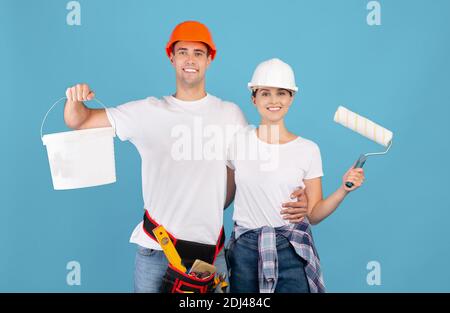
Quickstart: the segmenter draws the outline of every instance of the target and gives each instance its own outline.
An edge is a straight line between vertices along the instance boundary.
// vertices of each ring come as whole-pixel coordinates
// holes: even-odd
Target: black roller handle
[[[364,154],[361,154],[354,167],[352,168],[362,168],[365,163],[367,159],[367,155],[366,157]],[[352,188],[354,184],[351,182],[346,182],[345,184],[348,188]]]

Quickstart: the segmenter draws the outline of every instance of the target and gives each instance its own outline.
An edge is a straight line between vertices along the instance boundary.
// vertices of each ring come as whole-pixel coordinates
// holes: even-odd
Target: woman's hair
[[[257,94],[258,89],[253,89],[252,92],[252,97],[256,97],[256,92]],[[281,88],[281,89],[285,90],[289,93],[291,97],[293,96],[293,92],[292,91],[287,89]]]

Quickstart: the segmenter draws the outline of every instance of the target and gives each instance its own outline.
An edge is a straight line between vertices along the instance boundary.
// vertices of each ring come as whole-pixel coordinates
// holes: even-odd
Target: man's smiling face
[[[205,78],[206,69],[207,69],[211,61],[211,57],[208,53],[207,45],[201,42],[179,41],[174,44],[172,51],[171,58],[172,64],[175,68],[177,80],[178,80],[184,85],[191,86],[195,86],[203,82]]]

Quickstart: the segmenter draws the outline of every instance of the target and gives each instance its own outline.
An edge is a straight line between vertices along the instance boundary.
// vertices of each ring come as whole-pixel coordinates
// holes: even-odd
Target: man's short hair
[[[205,43],[201,42],[206,46],[207,50],[207,56],[210,56],[211,52],[211,50],[209,46]],[[173,43],[171,48],[172,52],[172,54],[175,54],[175,46],[178,41],[177,41]]]

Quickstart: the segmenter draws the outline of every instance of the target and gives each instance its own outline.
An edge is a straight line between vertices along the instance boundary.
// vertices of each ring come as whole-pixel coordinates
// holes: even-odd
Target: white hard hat
[[[263,62],[258,65],[254,72],[251,80],[248,84],[249,89],[253,90],[257,87],[273,87],[287,89],[296,92],[298,91],[298,87],[296,86],[294,72],[290,66],[279,59],[275,58]]]

